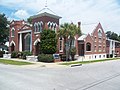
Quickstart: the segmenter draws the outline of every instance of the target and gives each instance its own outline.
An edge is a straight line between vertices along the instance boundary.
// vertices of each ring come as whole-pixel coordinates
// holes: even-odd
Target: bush
[[[60,57],[62,61],[66,61],[66,55],[65,54],[61,54]]]
[[[74,59],[74,57],[76,53],[76,48],[75,47],[70,50],[71,58],[73,61]]]
[[[0,51],[0,57],[3,57],[3,54],[5,54],[5,51]]]
[[[11,53],[11,58],[17,58],[18,56],[18,52],[14,51]]]
[[[57,44],[56,33],[54,31],[50,30],[43,30],[43,32],[41,34],[41,41],[40,45],[41,43],[40,48],[42,53],[47,54],[54,54],[56,52],[57,48]]]
[[[54,60],[53,55],[49,54],[42,54],[38,55],[38,61],[41,62],[48,62],[46,63],[54,62]]]
[[[22,51],[24,52],[20,52],[22,53],[20,54],[22,59],[26,59],[26,56],[28,56],[32,55],[32,53],[28,51]]]
[[[113,54],[110,54],[110,58],[113,58]]]

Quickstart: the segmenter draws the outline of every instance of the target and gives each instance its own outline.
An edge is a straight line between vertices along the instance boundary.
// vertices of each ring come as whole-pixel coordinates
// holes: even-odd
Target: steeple
[[[49,8],[47,4],[47,0],[45,0],[45,4],[44,8],[39,11],[36,15],[30,17],[33,18],[45,16],[52,17],[58,19],[62,18],[61,17],[55,14],[57,13],[54,12],[50,9]]]
[[[46,0],[45,5],[46,9],[47,7],[47,0]]]

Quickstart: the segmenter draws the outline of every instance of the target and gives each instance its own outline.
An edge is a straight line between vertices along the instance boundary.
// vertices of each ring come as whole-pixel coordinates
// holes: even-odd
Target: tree
[[[60,30],[58,32],[58,37],[60,37],[64,38],[64,42],[65,46],[64,50],[66,53],[66,47],[69,47],[68,54],[69,57],[70,53],[72,46],[71,48],[72,42],[73,39],[74,41],[74,36],[78,34],[80,36],[81,35],[81,31],[79,27],[78,27],[72,23],[72,24],[65,23],[60,26]],[[67,56],[67,55],[66,54],[66,56]]]
[[[117,34],[117,33],[109,31],[107,31],[106,34],[107,38],[115,40],[120,41],[120,35]]]
[[[7,20],[7,17],[6,19],[5,14],[0,14],[0,44],[4,44],[7,40],[8,41],[9,36],[8,38],[9,34],[9,30],[7,26],[9,23]]]
[[[41,41],[40,48],[42,53],[47,54],[54,54],[56,52],[57,48],[57,42],[56,35],[55,31],[49,30],[43,30],[41,34]]]
[[[27,23],[28,21],[31,25],[32,23],[32,18],[30,16],[27,20]]]

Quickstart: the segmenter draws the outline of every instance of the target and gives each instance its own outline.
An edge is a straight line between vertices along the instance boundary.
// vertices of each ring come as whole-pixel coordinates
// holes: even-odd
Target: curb
[[[82,64],[73,64],[75,65],[71,65],[71,67],[80,66],[82,66]]]

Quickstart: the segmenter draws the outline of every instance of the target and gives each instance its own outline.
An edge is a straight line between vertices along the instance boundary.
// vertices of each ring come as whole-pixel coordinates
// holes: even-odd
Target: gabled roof
[[[45,16],[54,17],[52,18],[60,19],[61,17],[57,15],[51,10],[47,7],[44,8],[37,13],[37,15],[31,16],[31,18],[35,18]]]
[[[78,40],[78,41],[83,40],[87,37],[87,35],[83,35],[79,37]]]
[[[98,25],[98,23],[94,23],[90,24],[85,24],[81,25],[81,29],[82,33],[87,34],[89,33],[91,35],[94,30],[95,30]]]
[[[32,28],[32,26],[27,24],[25,24],[18,30],[22,31],[20,30],[28,30]]]

